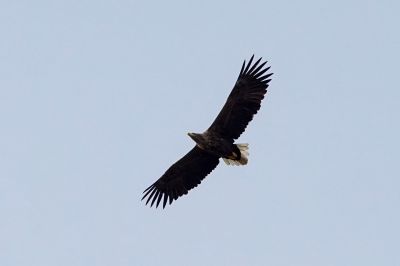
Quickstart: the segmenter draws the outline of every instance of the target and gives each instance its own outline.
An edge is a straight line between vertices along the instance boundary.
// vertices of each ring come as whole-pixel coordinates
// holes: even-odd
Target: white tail
[[[242,144],[236,144],[236,145],[240,151],[241,155],[241,156],[240,160],[235,160],[224,158],[223,157],[224,162],[228,165],[246,165],[248,161],[248,156],[249,154],[248,149],[248,144],[246,143]]]

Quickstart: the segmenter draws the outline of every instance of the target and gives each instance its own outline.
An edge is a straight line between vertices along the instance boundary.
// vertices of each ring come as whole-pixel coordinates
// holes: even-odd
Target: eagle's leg
[[[237,147],[240,153],[240,155],[235,153],[236,152],[232,152],[232,154],[226,158],[224,157],[222,158],[227,165],[246,165],[248,161],[248,156],[249,154],[248,149],[248,144],[246,143],[242,144],[235,144]]]

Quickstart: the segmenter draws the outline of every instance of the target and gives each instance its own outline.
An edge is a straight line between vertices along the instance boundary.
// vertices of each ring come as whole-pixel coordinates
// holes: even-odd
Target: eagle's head
[[[204,138],[202,134],[196,133],[188,133],[188,134],[196,143],[200,145],[204,142]]]

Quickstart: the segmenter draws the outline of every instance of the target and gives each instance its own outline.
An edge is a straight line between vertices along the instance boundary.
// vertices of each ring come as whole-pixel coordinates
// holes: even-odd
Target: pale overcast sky
[[[0,4],[0,265],[4,266],[237,265],[311,266],[400,265],[400,222],[399,119],[400,5],[398,1],[53,1],[4,1]],[[228,167],[223,163],[198,187],[163,210],[150,208],[140,201],[142,191],[160,177],[168,167],[193,147],[194,143],[185,133],[204,131],[216,116],[233,86],[244,59],[254,54],[268,60],[274,75],[261,109],[239,141],[250,143],[249,165],[242,167]]]

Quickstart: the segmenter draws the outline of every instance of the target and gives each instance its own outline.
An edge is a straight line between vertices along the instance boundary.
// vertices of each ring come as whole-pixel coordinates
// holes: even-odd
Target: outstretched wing
[[[153,184],[145,190],[142,200],[147,197],[146,206],[151,201],[151,207],[157,200],[156,207],[159,205],[163,196],[163,207],[164,209],[168,200],[170,205],[174,200],[183,195],[188,193],[189,190],[195,187],[210,173],[215,169],[219,162],[219,157],[213,155],[204,151],[196,146],[194,148],[178,161],[174,164]]]
[[[264,74],[268,71],[270,67],[264,68],[266,62],[259,65],[261,58],[252,65],[254,54],[246,66],[246,61],[244,61],[239,76],[224,106],[208,130],[217,133],[225,138],[232,139],[237,139],[245,130],[248,124],[260,108],[261,102],[267,92],[268,84],[271,79],[267,79],[273,74],[271,73]]]

